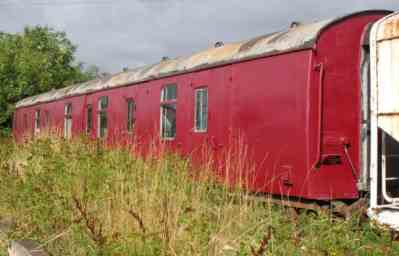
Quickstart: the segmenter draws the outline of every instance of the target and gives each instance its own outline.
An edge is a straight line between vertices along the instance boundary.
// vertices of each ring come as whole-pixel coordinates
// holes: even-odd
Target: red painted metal
[[[318,125],[317,142],[317,151],[316,156],[317,156],[316,160],[312,166],[312,170],[318,169],[320,164],[321,164],[322,158],[322,127],[323,103],[322,105],[323,99],[323,92],[324,72],[324,66],[322,62],[314,67],[320,72],[319,77],[318,104]]]
[[[62,131],[64,119],[64,104],[73,103],[73,134],[79,134],[85,132],[85,104],[92,104],[94,112],[91,137],[96,138],[97,122],[97,100],[104,95],[109,97],[108,115],[109,123],[108,141],[130,144],[133,140],[139,147],[147,148],[160,137],[160,89],[167,84],[177,84],[177,134],[175,139],[166,143],[171,147],[199,161],[204,158],[204,148],[216,157],[220,174],[235,180],[244,176],[249,178],[248,187],[253,191],[320,200],[357,198],[359,194],[353,174],[360,166],[360,132],[361,128],[360,83],[360,67],[361,39],[364,28],[388,13],[377,11],[349,16],[336,22],[325,28],[312,48],[249,60],[144,82],[135,85],[94,92],[86,95],[70,97],[47,103],[18,108],[15,115],[14,135],[18,140],[26,133],[32,134],[34,125],[34,111],[39,108],[50,113],[52,127]],[[194,132],[194,89],[208,86],[208,131],[199,133]],[[136,119],[134,138],[127,131],[127,98],[134,99],[136,106]],[[322,163],[323,156],[341,156],[342,162],[328,165]],[[24,114],[29,116],[28,127],[24,127]],[[346,144],[348,157],[344,157]]]

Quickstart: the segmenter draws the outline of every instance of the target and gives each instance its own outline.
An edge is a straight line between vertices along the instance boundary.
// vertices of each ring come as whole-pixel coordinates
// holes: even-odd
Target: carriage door
[[[373,27],[371,37],[371,71],[372,75],[371,94],[371,135],[372,139],[371,146],[371,164],[370,168],[371,178],[371,207],[376,207],[395,209],[399,209],[399,14],[394,14],[377,22]]]

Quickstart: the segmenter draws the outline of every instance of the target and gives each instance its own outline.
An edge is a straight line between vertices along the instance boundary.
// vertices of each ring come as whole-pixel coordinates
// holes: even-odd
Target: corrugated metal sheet
[[[53,91],[36,96],[24,99],[16,104],[17,108],[55,100],[65,97],[73,96],[110,88],[135,84],[141,82],[168,76],[235,62],[246,60],[263,56],[278,54],[295,50],[311,48],[314,44],[322,30],[332,23],[345,17],[336,18],[304,25],[299,25],[282,32],[277,32],[242,42],[225,44],[220,47],[214,47],[187,57],[182,57],[168,60],[164,60],[156,64],[146,66],[114,75],[110,78],[95,80]]]

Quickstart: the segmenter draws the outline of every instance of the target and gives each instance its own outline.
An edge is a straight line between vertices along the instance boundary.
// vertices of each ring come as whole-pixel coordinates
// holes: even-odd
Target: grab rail
[[[318,94],[319,92],[318,113],[318,126],[317,143],[317,147],[316,160],[312,166],[312,170],[317,169],[319,168],[322,160],[322,127],[323,107],[323,102],[324,74],[325,72],[323,63],[320,63],[315,66],[315,69],[319,71],[320,72],[319,77],[319,89]]]

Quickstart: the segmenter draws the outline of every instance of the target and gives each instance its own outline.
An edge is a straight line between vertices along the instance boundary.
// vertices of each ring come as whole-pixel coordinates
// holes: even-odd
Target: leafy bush
[[[87,70],[83,70],[83,64],[77,63],[75,56],[76,46],[69,40],[64,32],[59,32],[47,27],[36,26],[32,27],[27,26],[22,33],[12,34],[0,32],[0,82],[1,86],[0,95],[0,134],[2,129],[6,130],[11,127],[11,116],[15,108],[15,103],[24,98],[35,95],[55,89],[61,88],[74,83],[86,81],[94,78],[98,70],[94,66]]]

